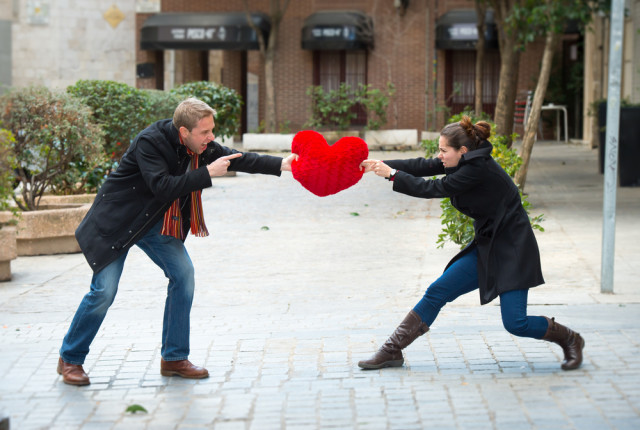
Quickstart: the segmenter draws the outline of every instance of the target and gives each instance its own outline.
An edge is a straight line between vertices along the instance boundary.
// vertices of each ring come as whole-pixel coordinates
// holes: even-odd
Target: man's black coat
[[[185,146],[180,144],[178,132],[171,119],[156,122],[138,134],[124,155],[116,171],[110,174],[98,192],[91,208],[75,232],[76,238],[88,263],[96,273],[116,259],[132,246],[161,219],[174,200],[180,198],[185,232],[189,229],[190,211],[188,201],[191,192],[209,187],[212,183],[206,165],[223,156],[238,152],[212,141],[199,157],[199,169],[187,171],[191,159]],[[280,175],[282,158],[252,153],[243,153],[242,157],[231,159],[228,170],[276,175]]]
[[[527,214],[522,205],[518,189],[511,178],[491,156],[492,145],[485,141],[478,148],[463,155],[456,167],[446,169],[440,160],[420,158],[405,160],[392,160],[385,163],[398,170],[393,183],[394,190],[411,196],[425,198],[440,198],[449,197],[454,207],[474,220],[475,239],[450,261],[447,267],[474,247],[478,249],[478,269],[480,298],[481,304],[486,304],[505,291],[530,288],[544,283],[541,268],[539,249]],[[445,174],[441,179],[425,179],[421,178]]]

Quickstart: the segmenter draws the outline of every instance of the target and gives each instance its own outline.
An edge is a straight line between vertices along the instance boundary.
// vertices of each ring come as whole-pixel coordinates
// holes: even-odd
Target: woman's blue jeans
[[[195,283],[193,265],[182,241],[171,236],[161,235],[162,220],[136,243],[164,272],[169,281],[164,313],[161,355],[165,361],[185,360],[189,356],[190,312],[193,300]],[[83,364],[92,342],[96,335],[117,292],[119,282],[127,255],[125,253],[93,276],[89,291],[82,300],[62,344],[60,355],[65,362],[79,365]]]
[[[418,304],[413,309],[429,328],[435,320],[439,312],[446,303],[451,302],[462,295],[478,289],[477,248],[473,250],[452,264],[436,281],[431,284]],[[500,303],[503,325],[508,332],[517,336],[541,339],[545,334],[549,323],[544,317],[536,316],[527,316],[527,303],[528,289],[510,291],[500,294]]]

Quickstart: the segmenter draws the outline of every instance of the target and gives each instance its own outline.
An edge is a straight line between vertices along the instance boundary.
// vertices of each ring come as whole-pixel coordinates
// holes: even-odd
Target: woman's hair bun
[[[469,117],[465,115],[462,118],[459,122],[460,125],[466,134],[471,137],[474,137],[474,127]]]
[[[491,126],[488,122],[484,121],[479,121],[472,127],[474,127],[477,138],[481,141],[487,140],[490,136],[491,132]]]
[[[465,134],[471,139],[473,150],[481,142],[488,139],[490,135],[491,131],[491,126],[488,122],[484,121],[479,121],[474,125],[471,121],[470,117],[465,115],[459,122],[460,127],[464,130]]]
[[[479,121],[474,125],[469,117],[469,116],[464,115],[459,122],[450,123],[443,128],[440,134],[448,139],[448,145],[457,150],[464,146],[471,150],[477,149],[479,145],[490,137],[491,129],[491,125],[485,121]]]

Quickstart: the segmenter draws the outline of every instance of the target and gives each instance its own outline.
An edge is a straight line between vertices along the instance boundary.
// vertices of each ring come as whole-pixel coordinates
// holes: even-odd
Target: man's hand
[[[292,153],[292,154],[282,160],[281,169],[281,171],[291,171],[291,165],[293,161],[298,159],[298,155],[294,153]]]
[[[225,175],[230,164],[230,160],[240,157],[244,154],[240,153],[235,153],[230,155],[221,157],[217,159],[213,162],[208,165],[207,164],[207,168],[211,177],[220,176]]]
[[[360,167],[360,170],[364,170],[364,174],[365,173],[371,172],[374,168],[375,164],[379,162],[379,160],[368,159],[363,161],[362,162],[359,167]]]

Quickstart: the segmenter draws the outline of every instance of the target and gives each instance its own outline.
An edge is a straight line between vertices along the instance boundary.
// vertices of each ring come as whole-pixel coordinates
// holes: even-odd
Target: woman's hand
[[[285,158],[283,158],[281,166],[281,171],[291,171],[291,165],[293,161],[298,159],[298,154],[292,153],[292,154]]]
[[[362,162],[360,166],[364,171],[366,173],[372,171],[378,176],[386,178],[390,176],[392,169],[382,161],[378,160],[367,159]]]

